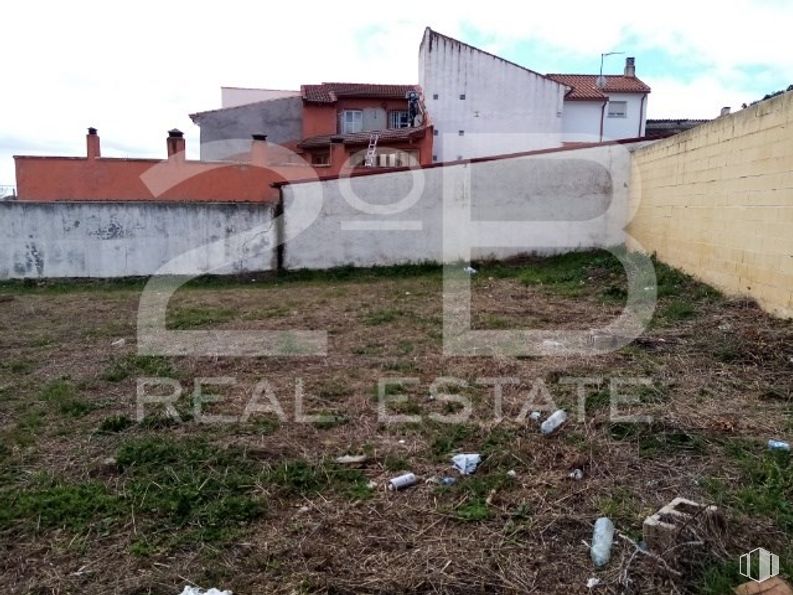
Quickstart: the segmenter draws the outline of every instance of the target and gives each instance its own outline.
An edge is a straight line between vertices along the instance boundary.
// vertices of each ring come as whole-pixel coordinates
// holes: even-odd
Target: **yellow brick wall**
[[[733,295],[746,295],[755,298],[764,309],[781,316],[793,317],[793,91],[639,149],[633,153],[630,200],[635,213],[627,229],[630,236],[629,246],[657,254],[659,259]]]

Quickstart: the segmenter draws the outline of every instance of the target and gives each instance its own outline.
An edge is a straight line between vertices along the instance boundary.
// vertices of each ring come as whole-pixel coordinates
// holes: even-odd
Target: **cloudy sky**
[[[793,5],[790,0],[737,0],[718,3],[670,0],[660,3],[616,0],[551,2],[462,0],[409,3],[253,2],[149,1],[123,2],[4,0],[0,8],[2,28],[0,114],[0,185],[15,184],[12,154],[83,155],[85,127],[99,127],[104,156],[164,156],[166,130],[177,127],[187,132],[188,154],[197,158],[198,131],[186,114],[220,106],[220,85],[297,89],[299,84],[324,81],[417,82],[417,49],[425,25],[541,72],[597,72],[601,52],[619,50],[636,57],[637,75],[652,87],[648,117],[713,117],[725,105],[736,107],[793,83],[793,52],[790,45]],[[607,58],[606,72],[621,72],[623,56]]]

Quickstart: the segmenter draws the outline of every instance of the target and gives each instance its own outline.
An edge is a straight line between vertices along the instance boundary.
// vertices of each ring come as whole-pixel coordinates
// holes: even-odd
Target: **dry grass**
[[[142,358],[135,355],[135,322],[139,284],[2,286],[0,385],[0,531],[6,548],[0,566],[0,587],[12,593],[178,593],[186,583],[233,589],[235,593],[300,593],[304,592],[553,593],[585,592],[589,576],[602,578],[600,593],[720,593],[735,583],[737,555],[760,545],[778,553],[787,573],[793,553],[793,483],[788,459],[765,453],[764,441],[792,434],[793,325],[768,317],[751,303],[727,299],[671,270],[661,269],[662,296],[656,319],[641,340],[604,357],[451,358],[441,355],[441,277],[431,266],[387,271],[304,275],[242,283],[217,281],[181,290],[170,304],[169,323],[177,328],[328,329],[330,345],[328,357],[236,358]],[[602,254],[484,266],[474,281],[474,328],[574,328],[606,322],[620,310],[621,276]],[[640,539],[642,519],[677,495],[723,506],[730,530],[725,538],[666,555],[669,569],[619,538],[607,569],[595,573],[586,546],[596,517],[608,514],[626,537]],[[228,399],[208,412],[239,416],[257,381],[268,380],[288,419],[260,416],[243,423],[212,425],[191,420],[189,398],[195,377],[234,376],[237,386],[210,388]],[[558,381],[567,376],[604,377],[604,384],[591,390],[584,421],[573,420],[551,438],[541,436],[531,421],[514,421],[537,378],[543,379],[556,405],[575,411],[575,389]],[[156,415],[135,422],[135,380],[138,376],[171,375],[184,385],[180,425]],[[652,426],[628,426],[609,421],[608,378],[649,377],[651,388],[634,387],[637,411],[654,417]],[[443,375],[465,379],[474,414],[468,424],[429,422],[426,415],[453,413],[453,406],[427,398],[432,380]],[[378,424],[375,394],[379,378],[416,377],[418,384],[403,386],[410,402],[395,407],[401,412],[425,416],[421,424]],[[446,488],[424,484],[424,478],[450,473],[449,454],[455,451],[482,452],[486,458],[476,474]],[[494,421],[492,388],[475,382],[479,377],[516,376],[522,384],[504,387],[504,420]],[[305,385],[307,411],[332,417],[322,424],[295,423],[293,412],[296,379]],[[421,477],[419,486],[394,494],[383,489],[389,477],[408,469]],[[361,469],[340,469],[332,459],[346,453],[366,453],[370,459]],[[573,467],[585,470],[582,482],[567,478]],[[128,340],[123,348],[109,345],[120,336]]]

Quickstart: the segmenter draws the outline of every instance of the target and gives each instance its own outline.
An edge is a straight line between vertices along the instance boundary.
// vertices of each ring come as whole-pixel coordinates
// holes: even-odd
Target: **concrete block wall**
[[[284,260],[285,268],[327,268],[346,265],[362,266],[467,260],[470,254],[462,245],[471,240],[470,259],[500,258],[529,253],[548,254],[569,250],[623,244],[627,212],[630,151],[640,143],[633,143],[507,156],[390,173],[308,183],[295,183],[283,186],[286,242]]]
[[[635,213],[627,231],[634,240],[627,243],[634,248],[639,244],[649,252],[655,252],[662,261],[679,268],[730,294],[752,296],[768,311],[786,317],[793,317],[793,91],[721,118],[638,150],[634,153],[631,169],[630,204]]]
[[[275,267],[275,236],[272,205],[231,203],[75,202],[40,203],[19,201],[0,201],[0,279],[79,277],[106,278],[151,275],[158,272],[185,275],[232,273],[270,270]]]

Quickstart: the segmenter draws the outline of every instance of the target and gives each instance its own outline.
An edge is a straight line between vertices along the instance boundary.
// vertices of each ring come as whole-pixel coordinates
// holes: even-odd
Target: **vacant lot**
[[[326,329],[330,336],[328,357],[230,358],[141,357],[136,354],[135,325],[141,283],[11,284],[0,286],[0,533],[4,550],[0,566],[0,591],[12,593],[179,593],[185,584],[231,589],[236,593],[502,592],[584,593],[590,576],[602,579],[594,593],[726,593],[739,582],[737,556],[760,545],[779,554],[784,574],[793,573],[793,467],[787,454],[767,452],[767,439],[793,437],[793,324],[768,317],[748,301],[730,300],[676,272],[659,266],[659,306],[649,329],[638,341],[609,355],[596,357],[446,358],[442,355],[441,272],[433,266],[418,266],[367,271],[340,271],[245,280],[205,280],[179,290],[169,306],[169,327],[185,329]],[[602,324],[619,313],[625,292],[620,266],[607,254],[591,253],[501,265],[482,264],[474,280],[474,328],[576,328]],[[722,506],[729,531],[717,540],[707,536],[666,555],[667,564],[637,552],[627,539],[617,538],[609,566],[595,572],[587,548],[595,518],[607,514],[626,538],[640,541],[642,519],[678,495]],[[531,391],[574,413],[578,397],[565,377],[597,377],[603,380],[589,389],[584,420],[575,416],[552,437],[541,436],[534,421],[517,419]],[[139,421],[136,409],[136,378],[153,376],[175,378],[185,390],[177,405],[181,423],[150,406]],[[630,424],[610,419],[609,381],[637,376],[651,384],[621,387],[638,401],[628,412],[652,416],[650,423]],[[207,413],[239,418],[231,423],[201,423],[193,413],[192,394],[196,377],[233,377],[236,384],[205,388],[227,400],[203,407]],[[423,417],[419,423],[384,424],[377,421],[377,385],[381,378],[415,378],[385,392],[409,396],[388,410]],[[461,378],[467,385],[443,391],[460,393],[472,402],[473,414],[467,422],[445,423],[428,416],[457,414],[461,405],[429,398],[432,381],[439,377]],[[446,487],[424,482],[433,476],[456,475],[448,461],[454,452],[479,452],[485,459],[475,474]],[[256,385],[266,379],[285,416],[262,413],[238,420]],[[477,378],[514,377],[521,383],[503,386],[503,420],[494,419],[493,388]],[[419,476],[418,486],[394,494],[384,489],[388,479],[407,470]],[[311,424],[295,421],[295,393],[302,384],[304,413],[322,415]],[[368,455],[362,466],[343,466],[333,461],[342,454]],[[572,469],[582,469],[583,480],[569,478]]]

